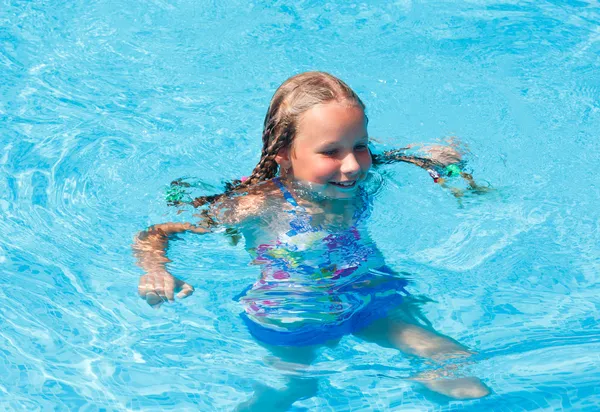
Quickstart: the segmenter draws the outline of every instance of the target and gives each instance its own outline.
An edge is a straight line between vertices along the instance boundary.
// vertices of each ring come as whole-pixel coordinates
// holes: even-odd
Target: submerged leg
[[[382,333],[381,337],[387,339],[392,346],[397,348],[405,353],[438,361],[443,361],[449,359],[467,357],[472,354],[467,348],[450,338],[431,331],[420,326],[399,320],[381,319],[379,325],[373,325]]]
[[[359,332],[357,336],[369,341],[377,343],[383,346],[396,348],[408,354],[433,360],[440,363],[453,359],[467,359],[472,353],[467,348],[450,338],[420,326],[397,319],[384,318],[376,321]],[[456,363],[448,366],[442,366],[438,369],[419,374],[413,380],[419,382],[432,391],[457,399],[471,399],[484,397],[490,393],[490,389],[477,378],[473,377],[452,377],[452,370],[456,368]]]
[[[314,396],[318,391],[318,379],[307,375],[306,370],[314,360],[316,356],[316,347],[281,347],[264,345],[274,354],[264,359],[265,361],[284,375],[286,379],[286,386],[281,389],[276,389],[260,383],[255,385],[253,397],[236,407],[236,411],[287,411],[296,401]]]

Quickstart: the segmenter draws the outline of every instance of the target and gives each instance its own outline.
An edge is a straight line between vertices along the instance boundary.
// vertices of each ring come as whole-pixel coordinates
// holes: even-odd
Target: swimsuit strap
[[[296,209],[289,212],[295,214],[296,211],[306,212],[305,208],[298,204],[293,196],[285,186],[279,177],[276,177],[271,180],[275,183],[282,193],[284,199]],[[365,190],[361,188],[360,191],[360,195],[362,202],[362,207],[356,210],[353,217],[357,223],[367,217],[369,213],[369,209],[371,201]]]
[[[271,180],[277,185],[285,199],[289,204],[293,206],[293,209],[287,212],[293,216],[290,222],[291,230],[286,234],[291,237],[292,237],[300,233],[314,232],[321,229],[318,227],[313,227],[311,223],[312,221],[312,216],[306,212],[306,209],[298,204],[292,195],[278,176]]]
[[[271,180],[278,186],[278,187],[282,193],[286,201],[296,208],[301,209],[299,210],[304,210],[304,208],[299,205],[296,201],[293,196],[285,186],[279,177],[276,177]]]

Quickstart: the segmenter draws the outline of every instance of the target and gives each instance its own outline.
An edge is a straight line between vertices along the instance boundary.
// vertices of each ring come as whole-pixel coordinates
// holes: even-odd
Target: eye
[[[355,145],[355,150],[359,151],[363,151],[368,150],[368,146],[365,142],[364,144],[360,144],[356,146]]]
[[[338,153],[338,149],[329,149],[331,150],[322,151],[321,154],[327,156],[334,156]]]

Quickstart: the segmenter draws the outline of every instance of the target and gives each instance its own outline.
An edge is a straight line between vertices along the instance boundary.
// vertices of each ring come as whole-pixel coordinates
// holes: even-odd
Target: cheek
[[[334,159],[328,158],[321,158],[318,162],[314,162],[312,166],[312,171],[315,176],[321,176],[327,178],[332,174],[336,173],[339,168],[339,162]]]
[[[297,176],[314,183],[323,184],[327,183],[337,171],[339,168],[335,159],[320,157],[312,159],[311,163],[304,165],[306,166]]]
[[[292,159],[292,166],[294,170],[294,174],[297,178],[317,183],[326,183],[329,179],[339,168],[338,162],[334,159],[329,158],[315,155],[317,156],[301,156]]]
[[[369,151],[363,151],[365,152],[360,152],[357,156],[357,160],[363,170],[369,170],[372,164],[372,160],[371,155]]]

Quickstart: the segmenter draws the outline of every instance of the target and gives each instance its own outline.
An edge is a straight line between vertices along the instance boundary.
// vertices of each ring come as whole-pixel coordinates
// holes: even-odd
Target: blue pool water
[[[197,287],[192,298],[154,310],[137,296],[137,280],[141,273],[130,251],[134,233],[153,223],[192,218],[166,206],[163,192],[172,179],[189,175],[219,188],[222,181],[248,174],[258,159],[262,119],[274,89],[291,74],[318,68],[340,76],[360,94],[368,107],[370,133],[384,148],[457,136],[470,147],[474,176],[498,189],[492,195],[467,198],[460,204],[420,170],[407,165],[388,166],[370,223],[372,235],[392,267],[412,274],[411,292],[430,300],[421,309],[435,329],[476,350],[475,362],[464,367],[464,373],[480,377],[493,392],[481,400],[455,401],[430,393],[408,378],[429,367],[427,362],[347,335],[337,346],[322,348],[306,373],[319,378],[317,395],[294,403],[292,410],[599,410],[598,370],[600,363],[600,189],[597,173],[600,156],[600,5],[594,1],[376,1],[352,5],[348,1],[252,2],[167,1],[159,0],[26,1],[1,0],[0,5],[0,409],[232,410],[262,387],[283,388],[286,376],[268,362],[269,352],[252,338],[239,316],[240,305],[232,299],[259,276],[241,245],[232,247],[224,236],[183,236],[170,248],[171,272]]]

